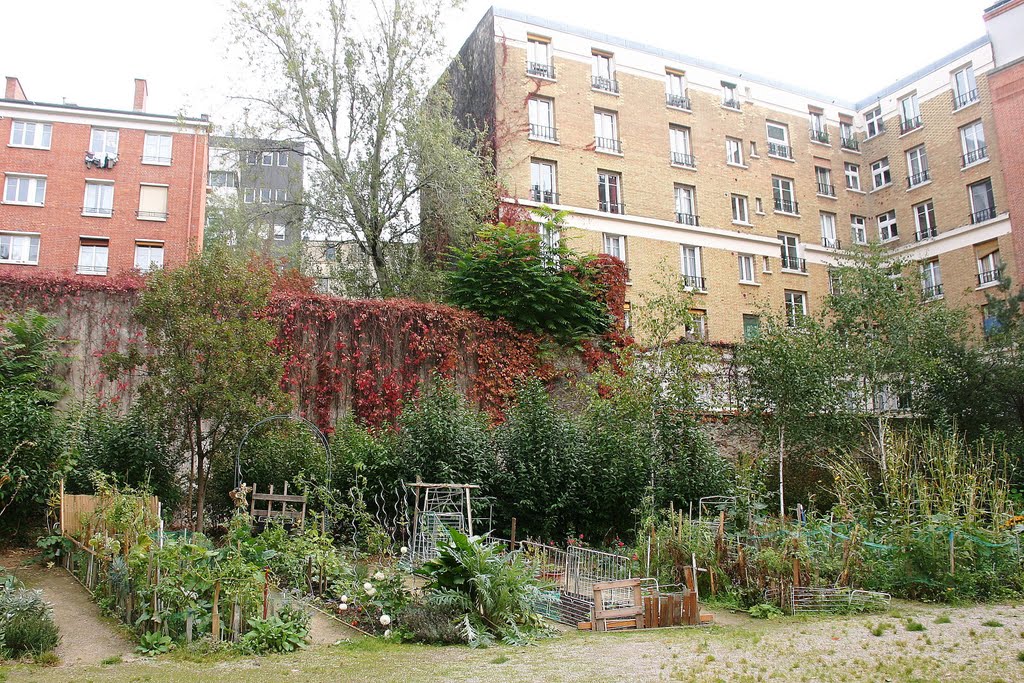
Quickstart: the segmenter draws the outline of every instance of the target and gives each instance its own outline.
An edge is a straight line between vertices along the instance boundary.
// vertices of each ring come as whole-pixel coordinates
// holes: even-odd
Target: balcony
[[[532,62],[527,62],[527,74],[531,76],[535,76],[552,80],[555,80],[555,70],[553,65],[549,64]]]
[[[616,214],[625,214],[624,203],[618,202],[611,202],[599,200],[599,210],[609,213]]]
[[[850,138],[843,137],[841,140],[841,147],[844,149],[854,151],[859,151],[859,141],[855,138]]]
[[[908,189],[913,188],[930,180],[930,171],[926,168],[925,170],[907,177],[907,181]]]
[[[622,154],[621,146],[621,142],[619,139],[599,137],[595,137],[595,148],[597,151],[610,152],[618,154]]]
[[[670,93],[666,93],[666,103],[669,107],[681,109],[689,111],[691,110],[691,101],[687,96],[674,94]]]
[[[768,142],[767,145],[767,151],[769,156],[786,159],[793,159],[791,147],[780,143]]]
[[[672,165],[681,166],[692,168],[696,167],[694,156],[689,154],[677,152],[671,152],[671,161]]]
[[[138,210],[136,212],[137,219],[144,220],[166,221],[168,216],[167,212],[146,211]]]
[[[619,85],[616,79],[597,76],[592,76],[592,89],[600,91],[615,94],[619,94]]]
[[[812,128],[809,132],[810,140],[813,142],[830,145],[830,136],[828,132],[824,130],[820,130]]]
[[[943,293],[943,287],[941,283],[933,285],[926,285],[922,287],[922,294],[924,299],[933,299],[942,297]]]
[[[979,99],[978,89],[973,89],[971,90],[959,95],[954,94],[953,110],[956,111],[963,108]]]
[[[987,146],[983,146],[973,150],[962,156],[962,168],[966,168],[968,166],[987,159]]]
[[[684,288],[704,292],[706,291],[706,278],[702,276],[691,275],[683,274],[681,277]]]
[[[112,217],[113,213],[112,207],[82,207],[82,214],[86,216],[107,217]]]
[[[741,109],[740,102],[735,99],[723,99],[722,106],[726,108],[731,109],[738,111]]]
[[[677,223],[693,226],[699,226],[699,216],[695,214],[676,212],[676,219]]]
[[[970,223],[974,224],[993,219],[996,214],[996,210],[995,206],[984,208],[970,214]]]
[[[822,246],[825,248],[839,250],[841,249],[841,241],[837,238],[822,237]]]
[[[938,234],[936,227],[931,227],[923,230],[916,231],[914,234],[915,240],[916,242],[920,242],[937,236]]]
[[[547,204],[559,204],[559,194],[549,189],[543,189],[537,186],[533,186],[531,189],[531,200]]]
[[[982,286],[999,282],[999,275],[1000,271],[998,270],[991,270],[980,272],[977,276],[979,286]]]
[[[784,253],[781,257],[781,267],[783,270],[803,273],[807,273],[806,259],[792,256]]]
[[[900,124],[900,134],[902,135],[910,132],[922,126],[922,120],[920,115],[910,119],[901,119]]]
[[[776,212],[779,212],[794,215],[798,215],[798,203],[794,200],[789,200],[778,198],[774,198],[774,208]]]
[[[557,129],[553,127],[530,123],[530,138],[540,140],[552,142],[558,142]]]
[[[818,189],[817,194],[820,195],[830,197],[835,197],[835,189],[833,185],[819,182],[817,185]]]

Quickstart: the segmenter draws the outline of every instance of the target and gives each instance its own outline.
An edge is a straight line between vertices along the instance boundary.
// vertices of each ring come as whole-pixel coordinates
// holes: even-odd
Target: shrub
[[[169,652],[173,646],[173,642],[170,637],[159,632],[158,631],[143,634],[140,638],[136,651],[147,656],[154,656]]]
[[[308,639],[310,616],[300,609],[286,608],[265,619],[256,619],[249,621],[250,630],[241,637],[241,648],[255,654],[293,652],[306,646]]]
[[[41,591],[16,588],[0,592],[0,634],[2,638],[2,653],[5,658],[14,658],[29,654],[37,656],[54,649],[60,640],[59,632],[53,621],[49,606],[43,600]]]
[[[749,613],[752,618],[772,620],[779,617],[783,616],[783,612],[775,605],[766,603],[762,603],[754,606],[749,609]]]
[[[410,605],[399,613],[400,633],[403,640],[421,643],[444,645],[466,642],[459,624],[461,613],[457,607],[449,605],[438,605],[429,603]]]

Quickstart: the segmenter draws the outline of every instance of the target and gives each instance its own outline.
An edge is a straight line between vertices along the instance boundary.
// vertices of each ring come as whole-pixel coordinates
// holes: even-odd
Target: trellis
[[[414,490],[414,502],[411,539],[409,558],[413,564],[418,564],[436,557],[438,541],[442,540],[447,528],[455,529],[467,535],[473,535],[472,490],[479,489],[479,485],[467,484],[435,484],[416,482],[412,486]]]

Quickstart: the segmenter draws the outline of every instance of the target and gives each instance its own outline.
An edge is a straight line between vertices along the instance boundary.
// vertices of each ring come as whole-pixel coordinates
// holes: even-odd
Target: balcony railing
[[[835,189],[833,185],[819,182],[817,185],[818,189],[818,194],[824,196],[835,197]]]
[[[89,216],[110,217],[113,215],[113,209],[109,207],[87,207],[82,207],[82,213]]]
[[[954,95],[954,111],[958,110],[979,99],[978,89],[973,89],[959,95]]]
[[[722,106],[730,109],[737,110],[741,110],[740,102],[735,99],[723,99]]]
[[[923,230],[916,231],[914,234],[916,242],[920,242],[937,236],[938,233],[936,227],[930,227]]]
[[[527,73],[532,76],[536,76],[553,80],[555,80],[555,70],[553,65],[549,64],[532,62],[527,62]]]
[[[616,79],[597,76],[592,76],[592,88],[596,90],[617,94],[619,93],[619,85]]]
[[[172,157],[166,156],[157,156],[143,155],[141,159],[142,164],[165,165],[170,165],[172,162]]]
[[[541,202],[547,204],[560,204],[558,193],[548,189],[542,189],[536,185],[531,188],[531,197],[533,201]]]
[[[798,205],[797,201],[775,198],[774,203],[775,211],[794,215],[798,214]]]
[[[850,138],[843,137],[841,140],[841,148],[854,151],[859,151],[859,141],[855,138]]]
[[[671,152],[671,163],[674,165],[695,168],[695,159],[693,155],[679,152]]]
[[[144,220],[155,220],[166,221],[168,216],[167,212],[146,211],[138,210],[136,212],[137,218]]]
[[[595,137],[595,148],[599,151],[605,151],[617,153],[621,153],[621,142],[619,139],[599,137]]]
[[[667,106],[680,109],[689,110],[691,109],[691,102],[688,96],[669,93],[666,93],[666,102]]]
[[[930,180],[930,171],[927,169],[907,177],[907,182],[908,188],[912,188],[922,184]]]
[[[996,210],[995,206],[984,208],[970,214],[970,222],[973,224],[982,222],[994,218],[996,214]]]
[[[919,115],[910,119],[901,119],[900,126],[901,135],[905,134],[922,126],[922,120],[920,115]]]
[[[553,127],[530,123],[530,137],[536,139],[548,141],[557,142],[557,129]]]
[[[822,237],[822,246],[826,248],[839,250],[841,247],[841,241],[837,238]]]
[[[706,277],[701,276],[682,274],[682,283],[685,288],[700,291],[706,291]]]
[[[785,254],[782,254],[781,259],[781,268],[784,270],[794,271],[803,273],[807,273],[806,261],[804,258],[800,258]]]
[[[962,168],[967,166],[985,159],[987,159],[987,146],[983,146],[973,150],[962,156]]]
[[[699,216],[695,214],[676,212],[676,219],[677,223],[693,226],[699,226]]]
[[[793,159],[792,151],[790,146],[772,142],[768,142],[767,145],[768,154],[771,156],[788,159]]]
[[[78,264],[77,271],[79,274],[98,275],[106,275],[108,271],[108,266]]]
[[[981,272],[977,275],[977,279],[980,286],[997,282],[999,281],[999,269],[995,270],[990,270]]]
[[[811,128],[809,132],[810,138],[811,141],[829,145],[830,143],[830,136],[828,131]]]
[[[620,202],[611,202],[599,200],[599,210],[610,213],[617,214],[624,214],[624,203]]]
[[[922,294],[925,299],[932,299],[940,297],[943,295],[943,288],[942,283],[929,286],[922,286]]]

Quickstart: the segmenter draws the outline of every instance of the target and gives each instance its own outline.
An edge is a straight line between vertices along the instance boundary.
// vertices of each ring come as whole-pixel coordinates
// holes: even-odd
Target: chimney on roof
[[[133,111],[142,112],[146,111],[146,101],[148,94],[147,80],[143,79],[135,78],[135,88],[133,106]]]
[[[23,100],[28,100],[17,77],[8,76],[6,79],[5,99]]]

